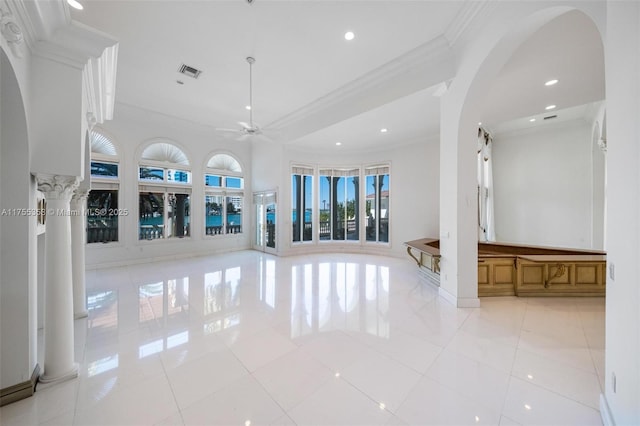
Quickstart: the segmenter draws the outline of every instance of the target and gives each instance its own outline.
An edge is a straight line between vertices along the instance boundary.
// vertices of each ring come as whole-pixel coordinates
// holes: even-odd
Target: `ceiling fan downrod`
[[[255,58],[249,56],[246,59],[249,64],[249,113],[250,117],[249,124],[252,129],[254,127],[252,118],[253,114],[252,88],[252,67],[255,61]]]

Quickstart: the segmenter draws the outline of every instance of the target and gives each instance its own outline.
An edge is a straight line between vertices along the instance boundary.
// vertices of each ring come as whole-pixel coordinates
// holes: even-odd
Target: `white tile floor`
[[[35,396],[0,409],[1,425],[261,425],[408,425],[540,424],[565,425],[601,424],[598,407],[604,360],[604,298],[484,298],[480,309],[457,309],[438,297],[436,290],[420,282],[414,265],[408,260],[347,254],[280,258],[249,251],[194,259],[92,271],[87,276],[90,318],[76,321],[76,351],[81,373],[78,379],[49,387],[39,386]]]

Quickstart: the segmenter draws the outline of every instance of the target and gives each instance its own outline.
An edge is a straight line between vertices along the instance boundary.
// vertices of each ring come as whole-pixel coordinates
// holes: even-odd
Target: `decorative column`
[[[85,256],[86,234],[86,202],[89,191],[89,188],[77,188],[74,192],[70,203],[71,211],[70,221],[71,225],[72,270],[73,296],[73,310],[75,319],[87,317],[85,274]]]
[[[74,176],[38,174],[36,177],[39,190],[44,193],[46,203],[45,266],[45,312],[44,335],[44,371],[39,380],[44,383],[58,382],[77,377],[78,367],[74,360],[74,334],[73,311],[72,270],[70,199],[79,182],[79,178]]]

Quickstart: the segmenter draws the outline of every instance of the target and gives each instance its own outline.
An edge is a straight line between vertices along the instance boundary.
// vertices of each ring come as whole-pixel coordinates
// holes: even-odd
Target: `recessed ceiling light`
[[[76,0],[67,0],[68,5],[78,10],[83,10],[83,5],[81,4]]]
[[[556,105],[548,105],[548,106],[544,108],[547,110],[551,110],[556,108]]]
[[[558,83],[558,80],[557,79],[554,79],[550,80],[546,82],[545,81],[545,86],[550,86],[554,85]]]
[[[478,122],[478,125],[481,126],[482,124],[482,122]]]
[[[535,118],[532,118],[528,121],[533,122],[537,121],[536,120]]]
[[[349,31],[344,34],[344,38],[349,41],[353,40],[355,38],[355,34],[351,31]]]
[[[251,106],[250,105],[246,105],[248,106],[245,106],[246,111],[247,110],[251,110]]]
[[[336,142],[336,146],[340,146],[343,144],[340,142]]]
[[[383,133],[387,133],[388,131],[388,129],[387,128],[384,128],[380,129],[380,132]]]

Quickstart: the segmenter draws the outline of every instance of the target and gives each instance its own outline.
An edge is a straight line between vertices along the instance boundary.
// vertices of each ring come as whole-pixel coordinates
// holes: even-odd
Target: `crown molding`
[[[328,111],[334,111],[338,106],[354,102],[360,102],[377,91],[382,93],[387,88],[398,85],[399,80],[406,84],[414,84],[414,90],[427,88],[444,80],[454,76],[454,63],[448,40],[442,36],[440,36],[384,64],[370,72],[342,86],[322,97],[280,118],[264,127],[270,129],[278,130],[285,134],[289,133],[288,130],[307,120],[312,116]],[[438,78],[433,79],[434,69],[437,69]],[[396,98],[406,94],[401,92]],[[385,103],[394,99],[384,99]],[[380,96],[381,102],[385,96]],[[379,105],[370,105],[374,107]]]
[[[62,0],[39,1],[19,0],[3,0],[5,6],[0,8],[7,10],[21,31],[25,43],[32,55],[69,66],[82,72],[82,82],[87,103],[89,127],[96,123],[102,123],[113,118],[118,47],[118,41],[107,34],[72,20],[66,2]]]
[[[118,45],[118,41],[110,36],[75,21],[70,20],[65,26],[60,27],[48,38],[39,40],[33,44],[32,51],[34,55],[68,65],[81,70],[85,67],[90,59],[103,57],[105,52],[110,48]],[[114,54],[107,54],[104,60],[115,60]],[[115,63],[111,66],[115,67]]]
[[[452,21],[449,26],[444,32],[444,36],[452,46],[468,31],[471,25],[479,14],[488,6],[488,0],[477,0],[471,1],[467,0]]]

